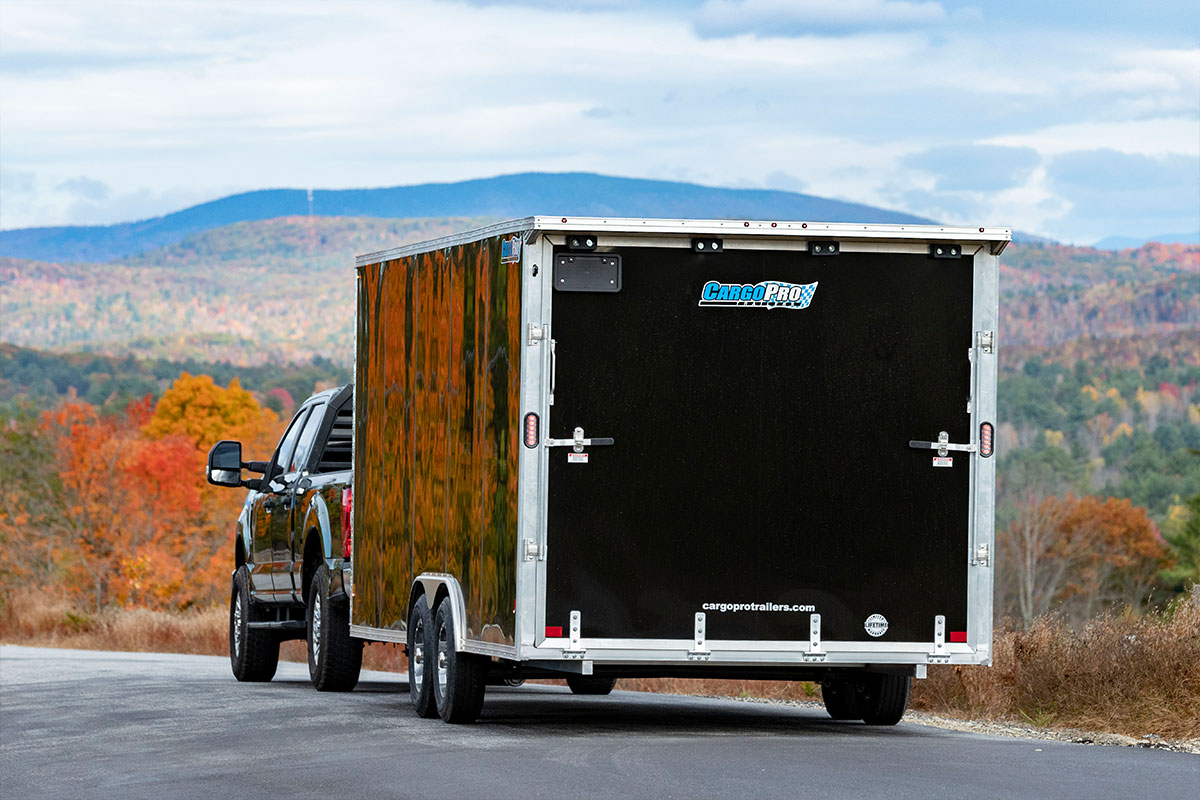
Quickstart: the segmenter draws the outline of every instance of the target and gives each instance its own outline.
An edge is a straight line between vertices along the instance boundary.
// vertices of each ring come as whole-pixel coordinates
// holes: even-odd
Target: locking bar
[[[548,447],[564,447],[568,446],[573,448],[574,452],[582,452],[586,446],[614,445],[614,439],[609,437],[585,438],[584,431],[581,427],[576,427],[573,432],[574,438],[570,439],[556,439],[550,438],[546,440],[545,445]]]
[[[938,433],[938,440],[934,442],[918,440],[910,440],[909,447],[915,449],[933,449],[938,451],[938,455],[944,457],[950,450],[973,453],[977,451],[977,444],[959,444],[949,442],[949,434],[945,430]]]

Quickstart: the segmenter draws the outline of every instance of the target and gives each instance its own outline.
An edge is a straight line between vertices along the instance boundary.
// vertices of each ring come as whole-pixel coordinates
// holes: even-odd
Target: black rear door
[[[866,620],[876,614],[887,620],[883,641],[932,641],[935,615],[946,615],[948,636],[966,629],[969,455],[951,452],[952,466],[934,467],[935,452],[910,449],[909,440],[932,440],[945,430],[951,442],[971,442],[968,409],[973,279],[971,260],[933,260],[922,254],[843,253],[825,258],[803,252],[734,250],[705,254],[679,248],[625,248],[619,291],[554,292],[552,326],[556,357],[555,403],[550,412],[548,436],[568,439],[577,425],[590,437],[613,437],[613,446],[588,447],[586,462],[566,446],[550,450],[546,627],[567,629],[571,610],[581,611],[583,637],[690,639],[695,611],[707,612],[708,639],[807,640],[810,610],[822,613],[823,640],[874,640]],[[754,286],[770,282],[799,302],[768,308],[720,286]],[[744,603],[774,610],[732,609]]]

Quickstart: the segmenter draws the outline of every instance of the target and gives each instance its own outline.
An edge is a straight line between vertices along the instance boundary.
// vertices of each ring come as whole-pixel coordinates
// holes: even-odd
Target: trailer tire
[[[419,717],[429,719],[437,717],[438,713],[433,694],[434,666],[436,662],[433,640],[433,621],[426,598],[423,594],[413,605],[409,618],[406,645],[410,695],[410,700],[414,709]]]
[[[567,685],[574,694],[599,696],[611,694],[616,683],[616,678],[608,678],[601,676],[572,675],[566,678]]]
[[[911,686],[911,680],[909,676],[883,674],[868,676],[863,695],[863,721],[869,725],[895,725],[902,719],[907,707]]]
[[[455,630],[452,606],[448,599],[442,599],[435,616],[433,639],[436,655],[436,673],[433,689],[438,714],[446,723],[467,723],[475,721],[481,712],[486,689],[487,663],[477,655],[457,651],[455,647]]]
[[[273,678],[278,665],[280,641],[278,635],[268,630],[248,628],[248,622],[256,621],[260,614],[257,608],[251,601],[249,593],[249,569],[243,564],[235,571],[232,581],[229,634],[231,667],[235,678],[242,682],[266,682]]]
[[[822,699],[829,716],[835,720],[862,720],[864,715],[863,698],[856,682],[843,679],[836,679],[821,683]]]
[[[306,633],[309,671],[312,684],[319,691],[350,692],[357,684],[361,669],[363,650],[363,641],[350,636],[348,605],[331,602],[328,597],[329,578],[326,564],[320,563],[310,583],[306,615]]]

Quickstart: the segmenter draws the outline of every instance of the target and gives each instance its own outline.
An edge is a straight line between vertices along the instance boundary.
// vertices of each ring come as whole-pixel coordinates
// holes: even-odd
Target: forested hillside
[[[1181,590],[1200,576],[1200,498],[1200,461],[1200,246],[1153,245],[1118,253],[1045,244],[1012,244],[1002,256],[1000,346],[998,544],[1002,551],[997,603],[1000,613],[1026,618],[1055,607],[1079,620],[1113,604],[1143,605]],[[224,227],[115,264],[65,264],[0,259],[0,340],[22,346],[0,349],[0,399],[17,414],[76,398],[106,413],[118,413],[137,397],[158,398],[182,372],[214,376],[221,387],[235,378],[262,404],[284,417],[292,404],[317,388],[348,380],[352,363],[354,255],[432,238],[484,223],[485,219],[388,220],[293,217]],[[1021,562],[1036,565],[1026,574],[1013,571]]]
[[[289,362],[306,363],[317,355],[348,366],[352,357],[354,255],[432,238],[485,223],[483,218],[400,220],[293,217],[234,225],[191,236],[176,244],[113,264],[59,264],[1,258],[0,340],[38,349],[252,364]],[[1054,245],[1013,244],[1002,259],[1000,341],[1007,357],[1019,353],[1021,365],[1029,348],[1054,347],[1120,361],[1131,368],[1150,355],[1147,342],[1160,336],[1200,329],[1200,247],[1180,245],[1151,245],[1120,253]]]

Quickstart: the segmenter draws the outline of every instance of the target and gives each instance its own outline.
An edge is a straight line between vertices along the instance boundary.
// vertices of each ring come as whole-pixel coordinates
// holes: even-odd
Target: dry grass
[[[1054,617],[1038,619],[1029,632],[1003,631],[996,635],[994,668],[931,667],[928,680],[915,683],[912,707],[944,714],[974,718],[1023,720],[1037,725],[1107,731],[1135,736],[1152,733],[1171,738],[1200,738],[1200,601],[1184,601],[1163,613],[1136,617],[1105,615],[1094,620],[1078,633]]]
[[[0,609],[0,642],[30,646],[144,652],[162,652],[228,656],[228,609],[223,606],[185,612],[152,611],[144,609],[107,609],[99,614],[81,612],[66,601],[49,594],[34,593],[6,598]],[[387,671],[401,671],[405,668],[402,648],[388,644],[370,644],[364,651],[364,668]],[[281,660],[306,663],[307,657],[304,641],[289,641],[281,644]]]
[[[914,682],[912,708],[963,718],[1020,721],[1048,727],[1069,727],[1139,736],[1152,732],[1168,738],[1200,738],[1200,600],[1199,596],[1161,613],[1137,617],[1109,615],[1098,618],[1077,633],[1056,617],[1040,618],[1029,632],[997,631],[993,667],[930,667],[928,680]],[[223,607],[183,613],[112,609],[95,616],[80,613],[65,602],[45,594],[13,598],[0,607],[0,642],[33,646],[227,655],[227,610]],[[620,688],[655,692],[796,700],[820,700],[820,686],[806,682],[660,679],[621,680]],[[373,643],[364,652],[364,668],[399,672],[405,667],[402,647]],[[306,661],[303,641],[285,642],[280,657],[292,661]]]
[[[0,610],[0,641],[10,644],[88,649],[199,654],[228,654],[228,611],[222,607],[182,613],[173,613],[135,609],[109,609],[95,615],[79,611],[65,601],[48,594],[31,593],[7,598]]]

